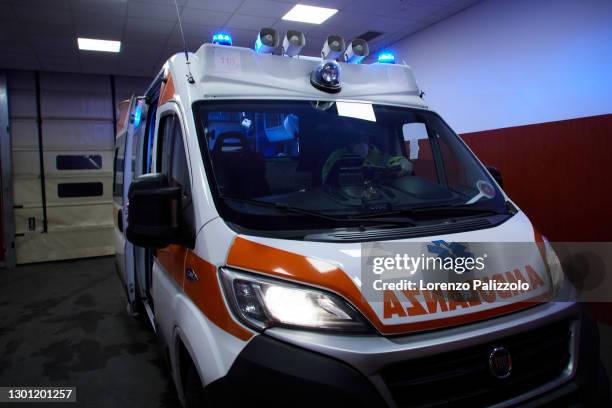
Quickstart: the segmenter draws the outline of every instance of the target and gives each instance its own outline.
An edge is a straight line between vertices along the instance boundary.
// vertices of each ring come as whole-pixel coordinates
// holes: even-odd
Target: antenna
[[[187,79],[190,84],[194,84],[196,82],[195,81],[192,74],[190,70],[190,63],[187,49],[186,42],[183,30],[181,17],[178,6],[177,1],[178,0],[174,0],[175,7],[176,9],[180,32],[183,44],[183,48],[186,60],[188,74],[187,75]]]

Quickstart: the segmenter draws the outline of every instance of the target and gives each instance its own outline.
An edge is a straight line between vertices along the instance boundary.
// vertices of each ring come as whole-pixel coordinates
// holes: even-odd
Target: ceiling
[[[0,68],[115,74],[147,77],[155,74],[167,58],[182,49],[174,0],[0,0]],[[233,35],[234,45],[252,47],[259,28],[269,26],[276,28],[282,37],[287,29],[302,30],[306,35],[305,55],[319,55],[325,36],[338,33],[348,40],[368,31],[378,31],[384,34],[370,42],[371,51],[376,51],[404,37],[438,22],[476,3],[481,0],[202,0],[177,0],[182,19],[187,46],[192,51],[211,39],[214,32],[223,30]],[[280,18],[298,2],[304,4],[336,8],[339,12],[320,25],[284,21]],[[105,39],[122,41],[121,53],[117,54],[77,50],[77,37]]]

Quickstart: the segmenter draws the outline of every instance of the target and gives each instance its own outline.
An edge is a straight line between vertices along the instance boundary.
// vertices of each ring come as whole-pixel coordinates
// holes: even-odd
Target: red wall
[[[526,213],[538,229],[552,241],[612,241],[612,115],[597,116],[464,134],[461,136],[484,164],[494,166],[501,170],[504,181],[504,190]]]

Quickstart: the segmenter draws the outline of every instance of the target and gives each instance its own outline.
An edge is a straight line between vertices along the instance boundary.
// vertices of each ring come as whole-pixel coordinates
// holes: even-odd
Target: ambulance
[[[487,406],[599,404],[607,400],[607,378],[600,362],[597,327],[579,303],[571,300],[573,290],[551,245],[503,190],[500,172],[484,166],[438,114],[429,108],[410,68],[389,52],[370,57],[367,41],[329,36],[317,58],[300,55],[307,38],[300,32],[288,31],[282,40],[275,29],[261,29],[252,49],[233,46],[230,34],[220,33],[193,53],[179,53],[170,58],[144,93],[121,105],[115,151],[114,212],[118,271],[125,285],[129,312],[147,319],[155,331],[183,406],[338,406],[387,407]]]

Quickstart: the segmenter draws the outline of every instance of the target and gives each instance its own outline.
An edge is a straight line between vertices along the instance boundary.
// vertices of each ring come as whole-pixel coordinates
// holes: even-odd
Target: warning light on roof
[[[133,116],[133,122],[134,128],[137,128],[139,125],[141,120],[142,114],[142,106],[139,104],[137,104]]]
[[[212,43],[215,44],[223,45],[227,45],[231,46],[232,44],[232,38],[229,34],[225,33],[217,33],[213,35],[213,38]]]
[[[384,52],[378,55],[378,62],[381,63],[391,64],[395,64],[395,56],[393,53],[389,52]]]

